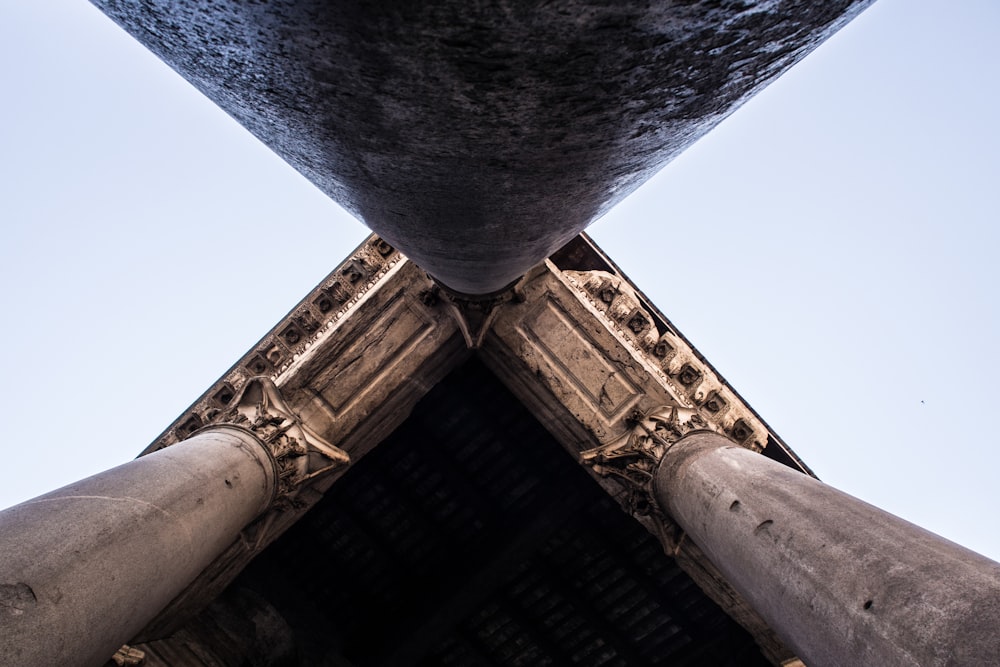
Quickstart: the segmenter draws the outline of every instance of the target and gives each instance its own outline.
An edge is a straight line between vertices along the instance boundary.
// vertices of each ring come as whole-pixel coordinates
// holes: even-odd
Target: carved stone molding
[[[266,376],[281,383],[281,376],[300,359],[321,343],[331,330],[339,326],[353,314],[381,283],[406,262],[405,258],[382,238],[372,235],[344,262],[333,271],[314,289],[256,345],[151,444],[142,453],[147,454],[185,439],[197,430],[216,421],[223,412],[231,408],[233,400],[251,377]]]
[[[112,657],[107,664],[119,667],[137,667],[146,664],[146,655],[144,651],[130,646],[126,644],[121,647]]]
[[[229,423],[251,430],[264,444],[273,457],[276,471],[276,496],[273,508],[281,510],[289,506],[297,508],[303,505],[296,498],[300,489],[311,480],[347,466],[351,462],[348,454],[310,430],[292,411],[283,400],[277,387],[266,375],[249,379],[232,408],[221,416],[218,423]]]
[[[580,271],[566,270],[561,272],[567,283],[580,293],[624,343],[643,357],[680,405],[696,409],[705,420],[739,444],[755,451],[762,451],[768,439],[767,429],[753,424],[758,421],[699,354],[659,316],[650,310],[641,296],[623,277],[601,270]]]
[[[500,309],[507,303],[523,301],[523,295],[517,288],[534,273],[530,271],[528,275],[493,293],[481,295],[467,295],[455,292],[436,280],[434,287],[421,293],[421,300],[428,306],[444,305],[457,324],[465,340],[468,349],[479,349]]]
[[[662,458],[677,441],[691,432],[710,429],[710,425],[696,410],[675,406],[661,406],[645,413],[634,413],[626,420],[629,428],[624,434],[608,443],[580,453],[579,460],[601,477],[613,477],[625,487],[627,494],[624,499],[625,509],[635,517],[651,519],[665,547],[675,546],[679,538],[674,524],[655,501],[652,486],[654,473]]]
[[[571,284],[585,292],[591,297],[592,302],[614,322],[618,328],[627,328],[643,347],[655,347],[662,337],[655,326],[653,317],[643,306],[637,292],[622,278],[606,271],[595,270],[591,271],[562,271],[563,275],[570,279]],[[663,357],[669,352],[665,348]]]

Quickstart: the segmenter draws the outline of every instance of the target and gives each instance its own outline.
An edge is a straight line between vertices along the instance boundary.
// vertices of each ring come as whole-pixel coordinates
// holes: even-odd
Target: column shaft
[[[0,665],[23,667],[60,665],[101,666],[194,578],[272,501],[276,480],[273,460],[257,438],[242,428],[222,426],[197,434],[188,440],[0,512]]]
[[[654,495],[660,504],[809,667],[874,665],[878,666],[1000,664],[1000,565],[960,546],[711,433],[700,432],[683,437],[666,453],[654,477]]]

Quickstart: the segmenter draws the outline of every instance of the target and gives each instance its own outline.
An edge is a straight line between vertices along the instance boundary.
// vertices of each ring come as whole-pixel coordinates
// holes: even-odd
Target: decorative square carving
[[[281,336],[285,343],[290,346],[294,346],[303,340],[304,336],[302,329],[293,324],[288,326],[281,332]]]
[[[236,395],[235,388],[228,382],[223,382],[221,388],[213,394],[212,399],[216,405],[226,408]]]
[[[718,414],[725,410],[728,404],[726,400],[716,391],[712,391],[704,401],[701,406],[708,412],[712,414]]]
[[[245,366],[251,375],[263,375],[269,372],[273,366],[261,353],[256,353]]]
[[[701,372],[689,363],[685,363],[678,372],[677,379],[680,383],[686,387],[692,387],[698,383],[702,376]]]
[[[729,435],[735,441],[739,443],[743,443],[752,435],[753,431],[752,427],[747,422],[742,419],[738,419],[734,424]]]
[[[649,330],[652,325],[652,323],[644,312],[640,309],[636,309],[626,323],[628,327],[637,337]]]
[[[186,419],[180,423],[176,430],[177,437],[182,440],[187,438],[193,433],[202,427],[204,423],[201,417],[197,414],[193,413]]]
[[[663,334],[652,348],[651,352],[653,356],[661,360],[666,360],[673,356],[675,349],[671,343],[667,341],[667,334]]]

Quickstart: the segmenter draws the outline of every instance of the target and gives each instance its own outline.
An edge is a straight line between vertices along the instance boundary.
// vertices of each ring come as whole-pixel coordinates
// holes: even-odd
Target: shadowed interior
[[[217,665],[421,665],[601,665],[627,667],[646,665],[769,665],[747,633],[711,602],[641,526],[628,517],[475,357],[434,387],[399,429],[347,472],[311,511],[251,565],[222,597],[174,639],[147,645],[150,664],[177,664],[179,650],[211,653]],[[256,600],[255,623],[233,627],[231,608],[247,608],[249,599]],[[281,651],[262,661],[259,646]]]

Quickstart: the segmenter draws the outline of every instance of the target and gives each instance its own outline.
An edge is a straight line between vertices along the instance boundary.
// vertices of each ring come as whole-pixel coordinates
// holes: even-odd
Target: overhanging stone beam
[[[142,454],[173,447],[199,429],[224,419],[245,387],[259,375],[273,382],[291,411],[320,438],[335,443],[357,461],[401,424],[422,396],[470,353],[453,315],[442,307],[434,281],[382,239],[372,235],[300,302],[240,360],[152,443]],[[297,493],[293,502],[255,522],[156,618],[137,637],[142,641],[167,637],[223,591],[245,566],[313,506],[338,476],[322,476]]]
[[[871,0],[701,1],[652,3],[614,3],[574,0],[551,3],[435,1],[431,2],[333,3],[322,0],[278,0],[270,2],[171,0],[93,0],[95,4],[321,189],[442,282],[460,293],[482,294],[502,289],[572,238],[745,101],[867,6]]]
[[[676,409],[682,422],[727,434],[746,448],[780,461],[802,473],[812,474],[728,384],[586,237],[581,236],[527,275],[516,288],[517,297],[500,308],[483,339],[478,355],[573,456],[627,438],[638,416],[665,405]],[[777,665],[795,657],[762,618],[704,555],[693,541],[685,539],[676,524],[650,501],[645,489],[655,465],[636,471],[642,488],[615,475],[597,475],[597,481],[639,522],[660,539],[665,549],[709,597],[752,634],[766,656]]]

